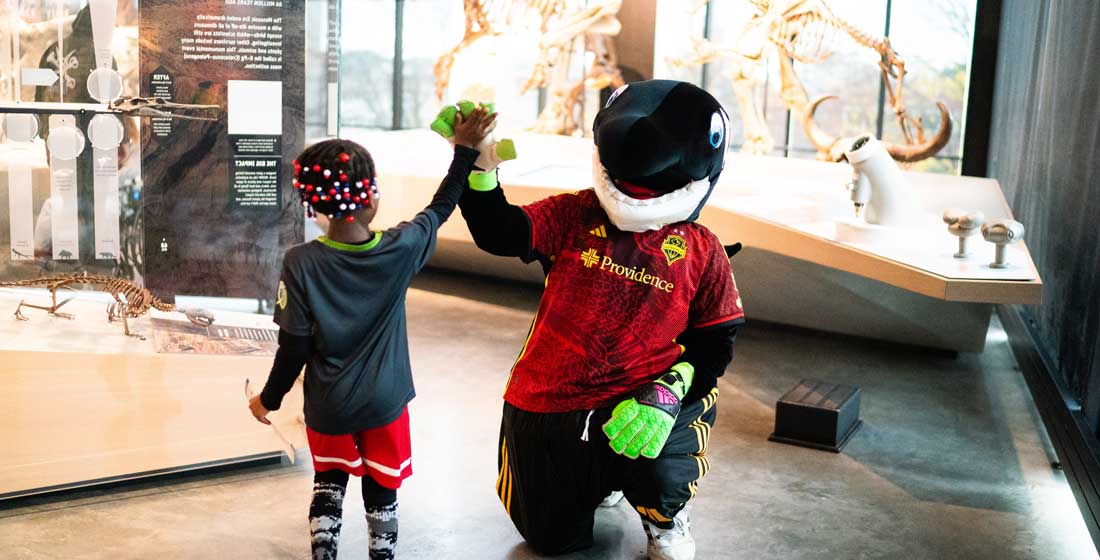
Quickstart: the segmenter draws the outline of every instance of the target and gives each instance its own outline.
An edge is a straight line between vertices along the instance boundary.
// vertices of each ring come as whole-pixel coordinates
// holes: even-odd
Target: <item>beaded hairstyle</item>
[[[356,213],[371,206],[371,201],[378,193],[374,162],[368,151],[357,143],[346,140],[336,139],[321,142],[308,147],[294,162],[294,174],[293,185],[311,218],[316,213],[322,214],[331,219],[342,219],[353,223]]]

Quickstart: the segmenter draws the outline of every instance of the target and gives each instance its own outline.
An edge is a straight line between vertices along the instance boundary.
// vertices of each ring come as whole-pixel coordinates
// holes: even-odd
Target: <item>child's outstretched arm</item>
[[[424,216],[432,221],[431,228],[436,229],[449,218],[457,204],[470,174],[475,169],[474,165],[480,153],[476,148],[492,131],[496,125],[496,114],[489,114],[487,110],[479,107],[465,119],[461,114],[457,115],[454,127],[454,141],[455,147],[454,158],[447,174],[429,205],[416,218]]]
[[[473,147],[480,144],[485,137],[491,133],[496,124],[496,115],[480,108],[464,119],[459,114],[454,127],[454,157],[448,172],[429,205],[409,222],[399,225],[397,229],[416,234],[410,238],[416,240],[417,257],[413,260],[414,270],[418,271],[427,263],[434,251],[437,230],[452,214],[467,184],[468,178],[475,169],[475,163],[481,153]]]

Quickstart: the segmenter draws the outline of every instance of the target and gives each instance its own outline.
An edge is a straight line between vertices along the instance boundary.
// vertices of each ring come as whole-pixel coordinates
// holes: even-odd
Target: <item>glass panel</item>
[[[673,64],[673,60],[683,59],[692,49],[692,38],[701,37],[705,28],[706,8],[701,8],[693,13],[690,9],[690,3],[683,0],[658,0],[657,7],[654,46],[654,77],[686,81],[701,85],[703,77],[703,68],[698,65]]]
[[[341,16],[341,35],[340,110],[341,126],[369,128],[391,128],[393,124],[393,86],[395,14],[395,2],[391,0],[347,1],[342,3]]]
[[[961,174],[961,159],[950,157],[934,157],[916,163],[911,165],[909,169],[917,171],[957,175]]]
[[[806,137],[801,121],[792,118],[777,94],[781,88],[778,60],[766,51],[762,63],[741,65],[745,60],[734,53],[755,54],[763,43],[749,22],[755,12],[752,3],[736,0],[711,0],[710,37],[715,46],[728,52],[702,71],[698,65],[682,69],[668,63],[668,58],[685,58],[691,53],[692,37],[703,37],[703,10],[690,15],[690,3],[679,0],[658,0],[658,25],[655,42],[656,77],[680,79],[702,84],[724,104],[732,117],[732,148],[741,148],[744,141],[744,122],[733,90],[732,75],[743,68],[756,82],[751,99],[763,116],[775,147],[770,154],[813,158],[818,153]],[[890,1],[892,45],[907,63],[908,76],[905,85],[905,104],[910,113],[923,119],[929,136],[940,123],[935,101],[944,101],[951,111],[955,122],[951,143],[935,158],[913,165],[912,169],[956,173],[960,167],[961,133],[964,114],[976,0],[935,0],[930,3],[896,0]],[[823,103],[818,109],[816,121],[828,134],[846,136],[867,132],[877,133],[880,116],[880,78],[877,52],[858,44],[845,33],[835,33],[828,40],[832,54],[826,61],[813,64],[794,63],[795,71],[809,98],[831,93],[839,98]],[[885,34],[888,0],[829,0],[827,4],[835,14],[874,37]],[[901,142],[900,129],[891,114],[884,115],[881,132],[887,141]]]
[[[52,174],[45,140],[51,136],[50,119],[44,115],[31,116],[39,133],[32,141],[0,135],[0,257],[0,279],[21,279],[86,271],[141,281],[144,270],[142,191],[140,172],[139,119],[120,118],[122,136],[117,145],[117,190],[113,183],[116,150],[97,153],[88,138],[91,115],[69,115],[66,122],[54,118],[55,132],[83,141],[83,150]],[[0,38],[0,103],[16,101],[95,103],[88,90],[88,74],[97,67],[90,11],[86,1],[43,2],[6,0],[0,4]],[[138,95],[138,20],[137,1],[118,2],[110,63],[122,77],[122,95]],[[11,126],[26,116],[0,113],[0,119]],[[109,119],[100,119],[98,130],[113,132]],[[23,70],[42,70],[26,80]]]
[[[461,40],[463,33],[463,3],[441,0],[425,0],[405,3],[403,17],[403,34],[402,111],[401,128],[422,128],[432,121],[439,110],[440,103],[436,100],[434,66],[438,58]]]
[[[708,65],[706,88],[725,106],[731,117],[731,147],[744,150],[745,134],[744,119],[733,86],[733,77],[743,71],[755,81],[751,102],[764,117],[766,130],[774,147],[768,155],[784,155],[786,143],[787,112],[778,95],[778,67],[773,60],[765,59],[756,64],[744,57],[760,54],[763,42],[753,43],[755,35],[748,32],[752,18],[757,12],[751,3],[713,1],[711,8],[711,41],[719,48],[733,51],[729,54]]]
[[[921,3],[893,1],[891,19],[891,40],[895,50],[905,57],[908,74],[905,84],[904,102],[909,113],[922,119],[926,133],[930,138],[938,128],[940,119],[936,101],[945,103],[950,110],[954,123],[950,143],[937,155],[947,157],[962,157],[962,139],[976,7],[976,0],[933,0]],[[897,122],[889,122],[884,131],[885,139],[892,142],[904,142]],[[934,161],[916,163],[912,169],[934,171],[940,166]]]
[[[879,64],[880,57],[875,50],[859,44],[846,33],[837,32],[827,37],[824,49],[833,53],[823,62],[812,64],[795,63],[795,70],[810,100],[825,94],[834,94],[839,98],[822,103],[817,111],[815,120],[822,129],[836,137],[846,137],[875,132],[879,111],[880,78]],[[883,36],[886,17],[886,2],[882,0],[831,0],[829,5],[835,15],[875,38]],[[818,152],[805,135],[803,125],[796,115],[791,124],[792,156],[814,158]]]
[[[306,137],[308,142],[337,134],[336,121],[337,107],[330,106],[330,102],[339,98],[332,93],[337,93],[339,70],[339,0],[307,0],[305,6],[306,29],[305,38],[306,57],[305,76],[305,101]]]
[[[523,129],[533,125],[538,114],[539,92],[535,87],[522,96],[520,92],[535,66],[540,35],[532,30],[537,28],[538,22],[520,6],[512,7],[509,22],[500,21],[501,4],[496,4],[497,12],[490,15],[490,24],[501,34],[484,36],[469,44],[454,57],[443,102],[452,102],[465,98],[481,101],[495,101],[501,114],[501,127],[508,130]],[[403,117],[402,128],[420,128],[429,124],[440,109],[435,95],[436,79],[433,68],[439,58],[456,47],[463,39],[465,20],[462,2],[448,0],[424,0],[404,3],[404,27]]]

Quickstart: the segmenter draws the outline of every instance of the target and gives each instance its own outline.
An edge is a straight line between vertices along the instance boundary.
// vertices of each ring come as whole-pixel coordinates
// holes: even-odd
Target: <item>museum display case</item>
[[[59,489],[258,458],[276,459],[294,448],[283,440],[296,438],[300,421],[293,405],[279,419],[287,436],[255,423],[246,412],[245,379],[263,384],[278,335],[269,315],[282,250],[302,239],[301,208],[279,194],[283,172],[303,144],[305,91],[312,105],[327,108],[337,57],[305,86],[305,2],[281,2],[279,7],[240,3],[95,0],[52,3],[9,0],[0,5],[0,207],[7,209],[0,222],[0,299],[9,311],[0,324],[6,335],[0,350],[0,379],[9,389],[0,432],[10,451],[0,463],[0,499]],[[312,56],[325,56],[334,37],[328,36],[329,2],[310,2]],[[328,133],[324,120],[314,134]]]

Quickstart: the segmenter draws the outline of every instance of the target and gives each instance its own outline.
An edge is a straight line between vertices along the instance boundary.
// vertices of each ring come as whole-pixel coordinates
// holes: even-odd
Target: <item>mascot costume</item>
[[[654,79],[622,86],[594,119],[594,185],[591,189],[545,199],[524,207],[509,204],[496,178],[496,157],[474,173],[459,205],[478,246],[489,253],[542,262],[547,275],[545,290],[528,338],[507,382],[499,445],[498,495],[519,532],[536,552],[552,556],[591,546],[594,513],[602,501],[621,492],[643,519],[650,559],[694,559],[695,548],[684,509],[709,467],[706,456],[709,434],[716,418],[717,380],[731,360],[733,341],[745,318],[726,250],[714,234],[695,222],[719,178],[728,148],[729,118],[713,95],[689,83]]]

